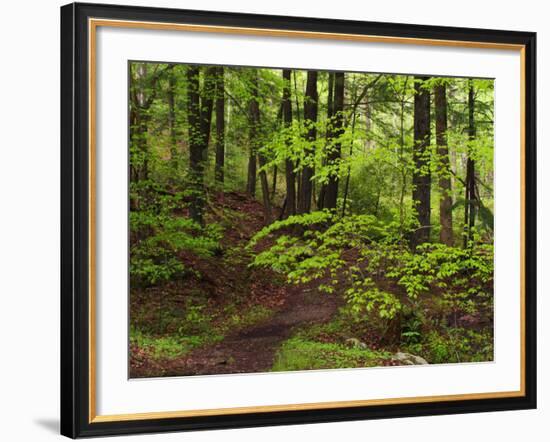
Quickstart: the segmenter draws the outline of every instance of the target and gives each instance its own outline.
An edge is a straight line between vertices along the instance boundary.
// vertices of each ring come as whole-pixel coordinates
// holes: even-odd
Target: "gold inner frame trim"
[[[526,102],[525,79],[525,45],[517,44],[399,37],[270,29],[153,22],[146,22],[89,18],[88,23],[89,49],[88,59],[89,69],[89,230],[89,411],[89,423],[125,421],[255,413],[357,407],[451,401],[525,397],[525,228],[525,132],[526,128],[525,113]],[[516,51],[520,53],[520,189],[521,198],[520,249],[520,389],[516,391],[495,392],[360,400],[223,408],[103,415],[97,415],[96,410],[96,218],[96,45],[96,31],[99,26],[107,27],[178,31],[258,36],[302,38],[394,44],[409,44],[414,45],[507,50]]]

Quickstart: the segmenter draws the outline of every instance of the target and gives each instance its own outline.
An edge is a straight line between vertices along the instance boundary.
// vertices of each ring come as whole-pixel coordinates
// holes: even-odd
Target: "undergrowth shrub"
[[[131,200],[135,207],[130,213],[129,221],[131,234],[130,243],[130,274],[132,284],[138,286],[149,286],[168,281],[175,277],[197,271],[185,267],[179,254],[184,253],[197,257],[208,257],[214,255],[220,247],[220,241],[222,234],[221,228],[218,224],[212,223],[203,227],[177,212],[186,208],[186,193],[182,192],[171,194],[166,189],[158,190],[159,185],[140,181],[136,186],[132,185],[130,191]]]
[[[448,332],[447,328],[460,329],[461,318],[469,318],[481,323],[492,324],[493,292],[493,246],[488,244],[472,243],[466,248],[451,247],[443,244],[424,243],[412,251],[396,223],[383,224],[371,215],[349,215],[341,218],[328,211],[319,211],[308,214],[292,216],[285,220],[273,223],[256,234],[248,245],[253,251],[259,243],[268,244],[255,254],[251,266],[270,268],[285,275],[289,283],[298,284],[316,282],[320,292],[342,294],[347,304],[347,313],[355,322],[367,321],[395,344],[413,346],[421,343],[430,332],[436,330],[450,348],[458,348],[451,345],[457,332]],[[434,334],[427,345],[435,360],[450,359],[451,355],[437,356]],[[474,334],[466,334],[464,339],[475,339]],[[474,351],[463,348],[462,352]]]

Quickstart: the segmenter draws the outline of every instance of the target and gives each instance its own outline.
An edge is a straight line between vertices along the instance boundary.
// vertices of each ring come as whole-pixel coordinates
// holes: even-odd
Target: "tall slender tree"
[[[247,180],[246,191],[250,196],[254,197],[256,192],[256,186],[257,164],[257,156],[255,151],[254,153],[254,145],[251,141],[249,147],[249,152],[247,174]]]
[[[296,214],[296,182],[295,165],[293,161],[287,158],[285,162],[286,190],[286,196],[284,206],[283,216],[288,216]],[[291,82],[291,70],[284,69],[283,74],[282,109],[283,117],[283,123],[285,128],[289,128],[292,124]],[[289,144],[291,140],[287,140],[287,144]]]
[[[260,119],[259,94],[258,75],[257,70],[253,70],[251,81],[251,97],[249,101],[249,138],[254,151],[257,155],[260,168],[259,174],[263,201],[265,222],[268,224],[272,221],[272,212],[269,191],[269,186],[267,177],[267,173],[265,169],[266,161],[264,156],[260,149],[262,140],[261,132]]]
[[[402,231],[404,227],[405,217],[405,205],[404,203],[407,186],[407,179],[409,167],[405,158],[405,107],[408,96],[408,90],[409,76],[405,76],[402,86],[398,92],[400,109],[399,114],[399,164],[400,176],[399,211],[399,219],[400,231]]]
[[[312,178],[314,174],[314,159],[315,152],[313,144],[316,140],[317,133],[316,128],[318,109],[318,98],[317,83],[318,75],[317,71],[307,71],[306,93],[304,100],[304,122],[307,132],[306,139],[310,145],[306,149],[304,155],[304,163],[302,167],[300,192],[298,199],[298,213],[307,213],[311,211],[312,188]]]
[[[448,246],[452,246],[454,241],[453,236],[452,207],[451,175],[447,134],[448,123],[447,118],[447,93],[445,81],[443,80],[434,86],[436,140],[438,157],[439,195],[440,241]]]
[[[187,69],[187,103],[190,162],[189,180],[191,195],[189,209],[190,217],[200,225],[204,225],[203,210],[205,201],[204,172],[210,133],[215,85],[214,68],[202,68],[191,64]],[[204,77],[202,94],[200,88],[200,78],[201,70],[204,70]]]
[[[326,146],[329,146],[331,141],[331,124],[332,118],[334,111],[333,107],[334,89],[334,73],[330,72],[328,74],[327,101],[327,110],[326,119],[328,123],[326,132],[325,136],[325,140]],[[317,203],[318,209],[323,209],[325,203],[326,187],[328,186],[324,182],[320,187]],[[326,156],[322,157],[322,165],[325,166],[327,161]]]
[[[475,162],[473,156],[473,143],[476,137],[475,112],[475,91],[473,79],[468,79],[468,152],[466,164],[465,195],[464,244],[464,248],[472,238],[476,215],[476,200],[477,202],[475,179]]]
[[[323,207],[329,209],[335,209],[337,204],[339,177],[336,169],[341,157],[341,142],[339,139],[343,132],[343,116],[344,102],[345,76],[343,72],[335,72],[334,78],[333,114],[329,123],[329,128],[331,135],[327,157],[327,164],[332,170],[325,191]]]
[[[225,94],[224,71],[224,67],[218,67],[216,70],[216,78],[215,82],[216,96],[215,110],[216,126],[216,140],[215,163],[215,179],[218,183],[223,184],[224,180],[225,154]]]
[[[349,143],[349,155],[350,159],[353,155],[354,147],[354,141],[355,131],[358,114],[357,110],[360,100],[365,99],[367,95],[368,90],[368,86],[365,87],[361,96],[357,97],[357,86],[354,80],[351,89],[351,100],[352,104],[351,117],[351,140]],[[351,165],[348,165],[344,188],[341,216],[344,217],[346,213],[346,209],[349,191],[351,175]],[[366,101],[368,107],[368,98]]]
[[[168,68],[168,88],[167,95],[169,111],[168,112],[168,121],[170,141],[170,154],[172,161],[172,166],[177,167],[177,146],[176,123],[176,110],[175,106],[176,84],[176,73],[175,71],[176,67],[174,64],[170,64]]]
[[[415,77],[414,112],[414,142],[413,155],[414,167],[412,179],[412,183],[413,187],[412,196],[413,205],[416,212],[418,225],[412,235],[411,240],[411,245],[415,247],[420,244],[429,241],[431,228],[430,223],[431,207],[430,203],[431,191],[430,152],[430,92],[426,84],[430,77]]]
[[[270,196],[271,201],[275,196],[277,188],[278,168],[277,164],[274,164],[272,174],[272,186]],[[283,106],[282,99],[278,109],[275,126],[276,130],[280,130],[282,126],[283,114]]]

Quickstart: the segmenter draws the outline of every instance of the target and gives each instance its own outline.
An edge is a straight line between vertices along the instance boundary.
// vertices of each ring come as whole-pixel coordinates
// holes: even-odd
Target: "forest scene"
[[[129,251],[130,269],[129,374],[131,378],[482,362],[493,361],[493,224],[494,80],[488,79],[248,67],[129,62]]]

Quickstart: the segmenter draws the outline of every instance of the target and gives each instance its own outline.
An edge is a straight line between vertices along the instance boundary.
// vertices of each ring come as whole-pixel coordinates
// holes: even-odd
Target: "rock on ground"
[[[398,352],[393,355],[392,359],[398,362],[402,365],[425,365],[429,364],[425,359],[419,356],[408,353],[402,352]]]

